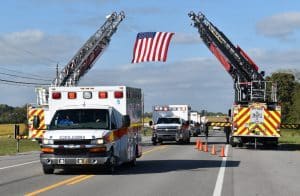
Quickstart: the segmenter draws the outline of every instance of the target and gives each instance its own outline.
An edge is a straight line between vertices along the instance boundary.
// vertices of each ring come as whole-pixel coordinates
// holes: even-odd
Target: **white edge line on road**
[[[35,163],[40,161],[38,160],[34,161],[18,164],[9,166],[0,168],[0,170],[4,170],[5,169],[17,167],[30,164]]]
[[[213,195],[214,196],[221,196],[222,192],[222,190],[224,178],[225,171],[227,158],[228,154],[228,146],[230,145],[226,145],[225,150],[225,157],[222,158],[222,162],[220,167],[217,179],[214,190]]]

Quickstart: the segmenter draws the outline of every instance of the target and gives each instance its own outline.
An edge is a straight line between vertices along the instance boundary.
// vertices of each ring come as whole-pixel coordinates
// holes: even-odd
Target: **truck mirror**
[[[229,109],[228,112],[228,116],[231,117],[231,109]]]
[[[33,126],[35,129],[39,128],[40,124],[40,120],[39,116],[37,116],[35,115],[33,119]]]
[[[130,119],[129,115],[124,115],[122,119],[122,127],[129,127],[130,125]]]
[[[149,121],[149,126],[151,127],[153,125],[153,121]]]

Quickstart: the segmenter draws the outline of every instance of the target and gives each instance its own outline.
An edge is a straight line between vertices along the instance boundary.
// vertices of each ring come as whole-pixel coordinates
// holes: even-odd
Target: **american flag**
[[[136,41],[134,47],[132,63],[137,63],[149,61],[166,61],[169,44],[174,33],[166,32],[141,32],[137,34],[137,36]]]

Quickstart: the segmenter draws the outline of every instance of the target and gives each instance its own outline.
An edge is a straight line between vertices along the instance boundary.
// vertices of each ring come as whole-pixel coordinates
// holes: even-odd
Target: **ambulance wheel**
[[[116,161],[116,157],[114,156],[113,149],[111,149],[109,155],[110,153],[107,165],[107,172],[110,174],[114,174],[115,172]]]
[[[134,167],[137,165],[136,158],[136,156],[134,159],[129,162],[129,166]]]
[[[41,166],[43,167],[43,173],[46,174],[53,174],[54,172],[54,168],[51,166],[45,165]]]

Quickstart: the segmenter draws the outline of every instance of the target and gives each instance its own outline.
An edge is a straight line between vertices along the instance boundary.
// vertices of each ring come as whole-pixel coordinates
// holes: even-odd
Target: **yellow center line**
[[[150,150],[143,152],[143,155],[150,153],[154,151],[161,150],[167,148],[166,144],[165,146],[162,146],[156,147]]]
[[[43,192],[56,188],[60,186],[64,185],[73,181],[75,181],[79,179],[83,178],[87,175],[81,175],[77,176],[70,178],[66,180],[61,181],[52,185],[48,186],[33,192],[25,194],[25,196],[34,196]]]
[[[80,178],[74,181],[69,182],[67,185],[73,185],[82,181],[90,178],[96,175],[88,175],[82,178]]]
[[[64,185],[73,185],[88,179],[95,176],[96,175],[79,175],[66,180],[64,180],[49,186],[43,188],[30,193],[25,194],[25,196],[34,196],[39,194],[50,190]],[[164,145],[166,146],[161,146],[153,148],[147,151],[143,152],[143,155],[150,153],[154,151],[161,150],[167,148],[168,146]]]

